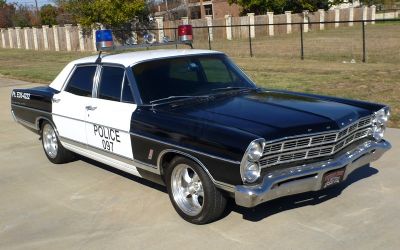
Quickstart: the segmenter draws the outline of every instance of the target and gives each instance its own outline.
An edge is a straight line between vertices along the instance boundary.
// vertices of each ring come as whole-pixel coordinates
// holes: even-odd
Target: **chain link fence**
[[[205,49],[222,51],[233,57],[269,57],[274,58],[340,61],[345,63],[364,62],[400,63],[400,19],[377,19],[374,20],[334,21],[316,22],[318,21],[284,23],[266,24],[230,25],[232,26],[220,25],[193,27],[193,33],[194,39],[193,44],[195,49]],[[162,33],[171,40],[177,40],[177,28],[164,28]],[[161,29],[149,29],[138,33],[149,32],[157,34]],[[227,39],[227,32],[234,34],[235,39]],[[270,26],[274,26],[274,35],[270,33]],[[286,31],[289,24],[290,32]]]

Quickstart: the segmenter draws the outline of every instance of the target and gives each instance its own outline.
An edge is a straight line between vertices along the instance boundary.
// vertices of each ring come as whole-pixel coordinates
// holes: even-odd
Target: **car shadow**
[[[253,208],[247,208],[236,205],[233,200],[228,203],[228,206],[224,216],[226,216],[231,212],[236,212],[243,215],[243,219],[255,222],[262,220],[272,215],[289,210],[312,205],[317,205],[328,200],[336,197],[341,194],[343,190],[353,183],[369,177],[378,173],[378,170],[368,165],[367,165],[352,172],[344,182],[336,186],[323,190],[304,193],[284,197],[263,203]]]
[[[283,197],[263,203],[253,208],[247,208],[236,205],[234,199],[228,199],[227,207],[223,213],[222,218],[228,216],[231,212],[235,212],[241,214],[245,220],[256,222],[264,219],[275,214],[289,210],[312,205],[317,205],[328,200],[336,197],[341,194],[343,190],[353,183],[369,177],[378,173],[379,171],[369,165],[360,168],[351,173],[345,181],[339,185],[323,190],[304,193]],[[81,156],[77,160],[81,160],[92,165],[105,170],[121,176],[164,193],[167,193],[166,187],[148,180],[144,179],[94,160]]]

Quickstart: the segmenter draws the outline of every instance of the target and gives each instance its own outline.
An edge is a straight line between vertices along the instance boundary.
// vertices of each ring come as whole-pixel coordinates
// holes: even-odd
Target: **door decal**
[[[116,129],[110,128],[95,124],[93,124],[93,132],[95,137],[100,137],[102,143],[103,149],[107,150],[111,152],[114,152],[114,144],[119,143],[121,143],[121,140],[120,131]]]

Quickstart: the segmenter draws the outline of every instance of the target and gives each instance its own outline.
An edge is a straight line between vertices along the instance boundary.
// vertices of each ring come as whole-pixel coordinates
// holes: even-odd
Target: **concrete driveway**
[[[389,129],[386,135],[394,147],[381,160],[352,174],[348,180],[337,188],[328,191],[298,195],[269,202],[254,209],[245,209],[230,203],[224,218],[212,224],[201,226],[191,225],[180,218],[173,209],[164,187],[156,185],[95,162],[81,160],[63,165],[52,165],[45,156],[38,137],[13,121],[10,112],[10,90],[16,86],[26,87],[35,85],[24,82],[0,78],[0,181],[0,249],[279,249],[400,249],[400,171],[399,167],[400,151],[400,130]]]

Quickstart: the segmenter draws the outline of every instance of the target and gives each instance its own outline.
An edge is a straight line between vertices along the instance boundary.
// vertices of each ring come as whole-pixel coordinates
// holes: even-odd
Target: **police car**
[[[15,120],[40,136],[45,154],[50,161],[56,164],[65,163],[76,159],[76,155],[82,155],[135,175],[166,185],[171,202],[180,216],[191,223],[204,224],[218,219],[225,208],[227,199],[233,198],[238,206],[251,207],[279,197],[327,188],[344,181],[351,172],[380,158],[391,146],[383,137],[390,112],[387,106],[373,103],[279,90],[259,88],[222,52],[189,49],[152,50],[87,57],[69,63],[59,74],[49,86],[12,90],[11,107]],[[111,31],[104,30],[97,33],[99,50],[119,49],[113,45]],[[179,26],[180,43],[191,45],[192,31],[190,26]]]

